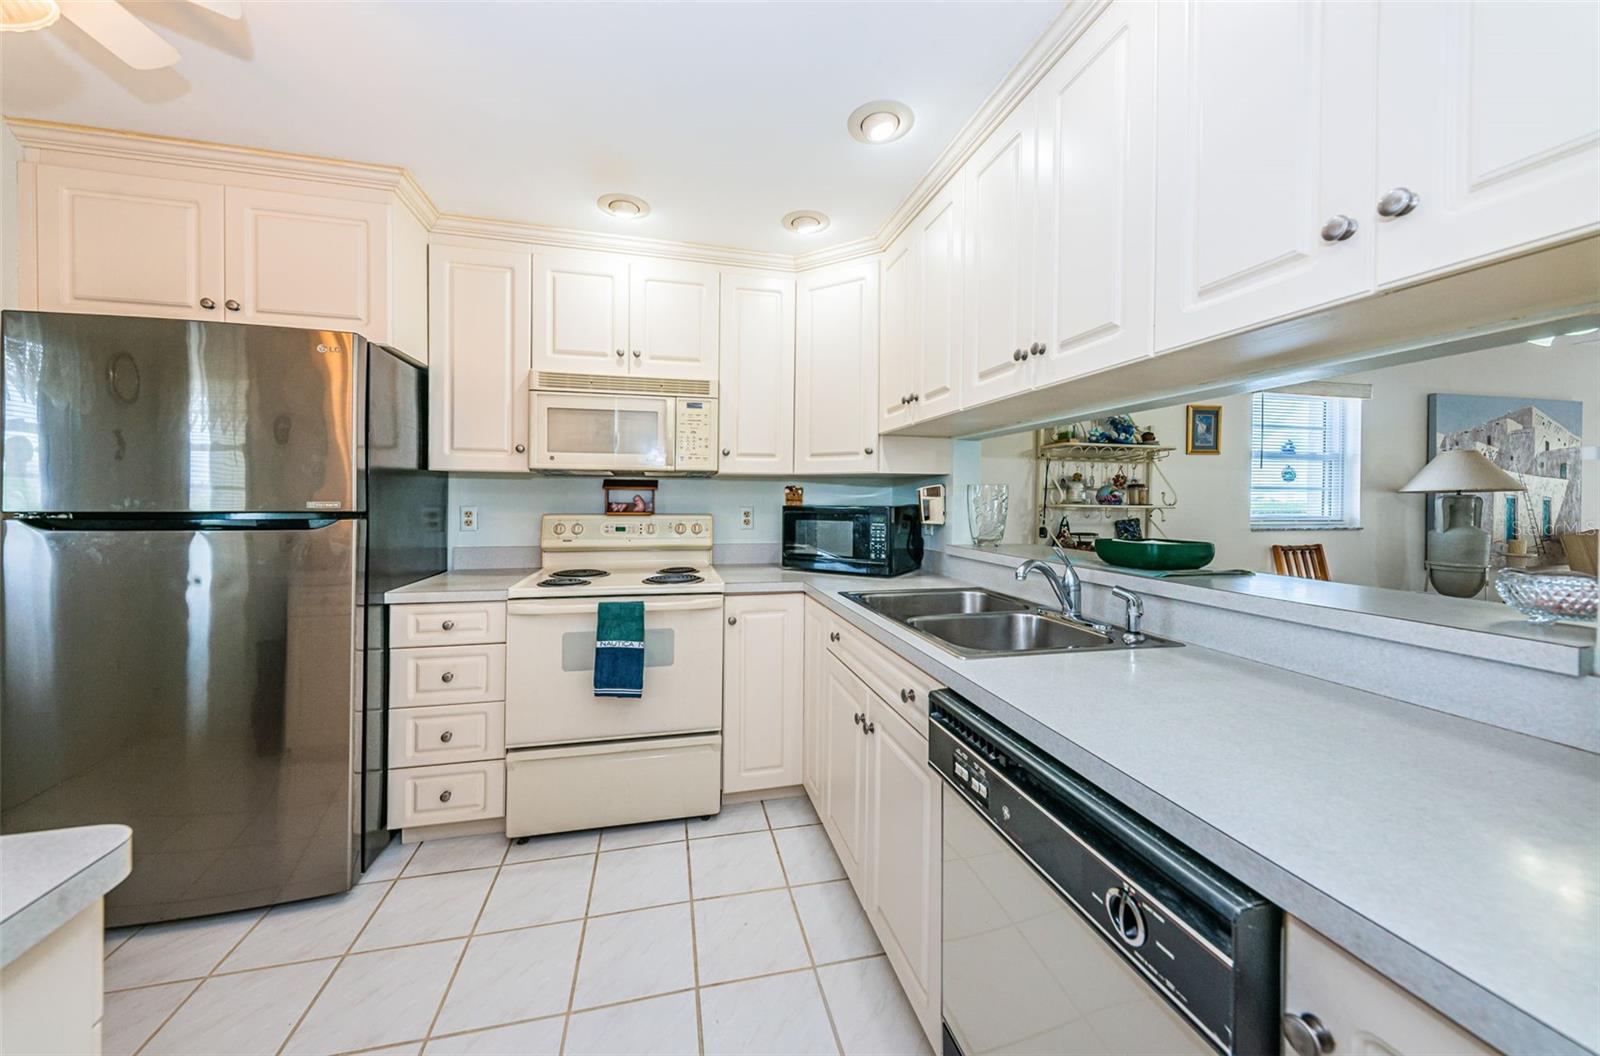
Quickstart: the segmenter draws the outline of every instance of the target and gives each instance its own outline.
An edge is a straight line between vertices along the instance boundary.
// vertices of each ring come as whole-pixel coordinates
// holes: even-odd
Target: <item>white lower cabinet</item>
[[[97,1056],[100,1052],[103,1003],[103,901],[97,900],[0,970],[0,1052],[36,1056]]]
[[[1285,1034],[1282,1056],[1296,1056],[1287,1033],[1297,1030],[1326,1052],[1359,1056],[1419,1056],[1446,1052],[1458,1056],[1488,1056],[1496,1051],[1296,919],[1286,917],[1284,942],[1284,1011]]]
[[[791,786],[802,783],[804,598],[797,594],[727,596],[723,604],[726,620],[723,656],[723,792],[730,793]]]
[[[881,695],[881,686],[937,686],[928,677],[895,659],[902,671],[887,672],[881,658],[869,668],[861,658],[876,655],[876,646],[817,602],[806,601],[806,739],[817,746],[807,766],[806,786],[830,839],[930,1043],[938,1050],[940,1034],[940,793],[937,776],[927,765],[926,727],[896,693],[893,705]]]

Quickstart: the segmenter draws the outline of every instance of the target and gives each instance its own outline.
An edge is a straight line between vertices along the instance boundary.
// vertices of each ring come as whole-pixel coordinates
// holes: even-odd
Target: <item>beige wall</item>
[[[1372,384],[1372,398],[1362,403],[1361,529],[1345,531],[1250,531],[1248,512],[1250,437],[1250,396],[1223,398],[1222,453],[1213,457],[1183,454],[1185,409],[1182,405],[1136,414],[1138,424],[1153,426],[1162,443],[1179,448],[1161,465],[1178,495],[1178,506],[1166,516],[1165,536],[1211,540],[1218,546],[1214,567],[1271,571],[1270,545],[1323,543],[1333,578],[1344,582],[1417,590],[1423,584],[1424,497],[1396,493],[1427,461],[1427,396],[1432,393],[1498,394],[1580,400],[1584,405],[1584,445],[1600,445],[1600,341],[1592,334],[1582,339],[1563,339],[1549,349],[1523,343],[1336,379]],[[984,479],[1016,478],[1024,469],[1015,463],[1027,434],[983,441]],[[1583,526],[1600,527],[1600,462],[1584,464]],[[1073,526],[1110,533],[1110,520],[1098,519]],[[1027,508],[1011,515],[1034,523]]]

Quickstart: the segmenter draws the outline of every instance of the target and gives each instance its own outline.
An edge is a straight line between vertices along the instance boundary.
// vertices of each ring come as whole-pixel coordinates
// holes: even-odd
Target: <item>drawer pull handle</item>
[[[447,684],[453,682],[455,675],[450,671],[445,671],[440,677],[442,682],[447,683]]]
[[[453,629],[455,625],[455,621],[451,619],[445,619],[441,625],[441,629],[445,631],[449,631]]]
[[[916,698],[916,694],[914,689],[902,689],[899,695],[903,703],[909,703],[914,702]]]
[[[450,790],[446,789],[440,793],[438,798],[441,803],[448,803],[453,795]]]
[[[855,713],[853,717],[855,724],[862,725],[865,718],[864,714],[860,713]]]
[[[833,642],[840,642],[840,636],[838,632],[830,632],[829,640]]]
[[[446,730],[441,733],[439,738],[441,743],[449,743],[453,738],[453,731]]]

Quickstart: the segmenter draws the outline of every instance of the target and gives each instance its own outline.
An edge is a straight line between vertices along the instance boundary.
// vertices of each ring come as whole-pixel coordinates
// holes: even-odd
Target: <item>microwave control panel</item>
[[[716,401],[711,399],[677,398],[676,403],[675,455],[673,467],[678,472],[715,472],[718,468],[717,436],[718,426]]]

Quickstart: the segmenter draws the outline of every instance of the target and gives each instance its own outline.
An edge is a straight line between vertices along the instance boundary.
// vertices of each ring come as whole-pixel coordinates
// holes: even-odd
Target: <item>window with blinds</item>
[[[1275,392],[1255,393],[1252,402],[1250,489],[1250,522],[1252,529],[1342,529],[1359,527],[1361,400]]]

